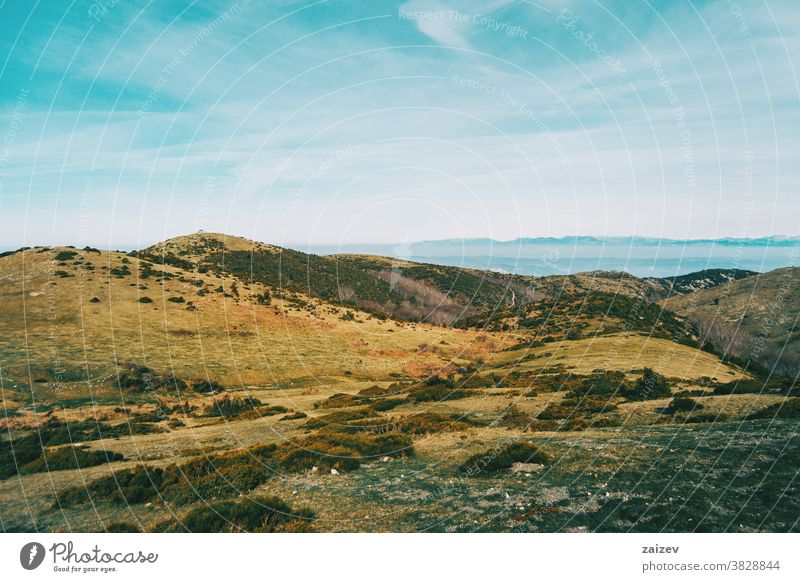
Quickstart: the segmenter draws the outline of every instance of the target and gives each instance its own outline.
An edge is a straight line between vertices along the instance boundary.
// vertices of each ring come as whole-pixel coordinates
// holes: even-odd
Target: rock
[[[338,475],[339,473],[336,469],[332,468],[330,471],[331,474],[334,475]]]
[[[524,473],[528,474],[540,471],[544,468],[544,465],[533,463],[523,463],[517,462],[512,465],[511,469],[512,473]]]
[[[384,456],[382,459],[383,462],[388,462],[390,459],[390,457],[388,456]]]
[[[316,473],[318,472],[318,468],[317,466],[313,466],[311,470],[312,473]]]

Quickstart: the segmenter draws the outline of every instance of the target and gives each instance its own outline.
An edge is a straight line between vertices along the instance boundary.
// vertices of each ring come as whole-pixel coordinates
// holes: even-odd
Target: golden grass
[[[616,371],[639,370],[648,367],[667,377],[685,380],[709,377],[725,383],[743,377],[740,371],[721,362],[719,358],[711,354],[666,340],[633,333],[619,333],[601,337],[572,341],[558,341],[527,350],[518,350],[495,354],[489,363],[502,370],[536,370],[561,365],[568,371],[580,374],[588,374],[597,369]],[[535,356],[536,359],[518,360]]]

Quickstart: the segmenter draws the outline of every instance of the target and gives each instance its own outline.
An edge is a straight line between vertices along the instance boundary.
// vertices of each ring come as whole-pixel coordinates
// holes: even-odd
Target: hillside
[[[367,256],[343,256],[325,257],[248,241],[240,238],[205,233],[171,239],[143,250],[138,255],[151,261],[186,269],[196,268],[200,272],[234,276],[243,281],[266,285],[282,293],[301,293],[349,308],[363,309],[376,315],[409,321],[422,321],[439,324],[451,324],[459,319],[512,301],[511,286],[518,286],[513,277],[503,277],[488,273],[431,265],[414,264]]]
[[[666,307],[690,319],[700,330],[703,343],[710,343],[719,351],[743,360],[752,360],[782,375],[796,376],[800,365],[800,326],[797,321],[800,310],[800,268],[785,268],[731,282],[727,284],[681,296],[669,298],[663,302]]]
[[[707,269],[702,271],[668,278],[655,279],[663,285],[668,296],[675,295],[681,295],[714,288],[723,285],[759,274],[754,271],[739,269]]]
[[[731,513],[745,511],[737,520],[737,532],[765,527],[761,505],[741,507],[735,498],[720,501],[714,493],[745,465],[747,488],[775,450],[793,460],[797,453],[781,430],[800,414],[795,391],[786,384],[761,379],[699,347],[693,326],[647,298],[660,284],[616,272],[530,279],[361,256],[318,257],[223,235],[202,234],[168,240],[136,254],[63,247],[26,249],[0,257],[0,372],[3,436],[0,440],[0,521],[4,530],[75,531],[230,531],[212,516],[253,515],[242,529],[274,531],[559,531],[572,528],[617,532],[638,527],[683,532],[695,526],[671,521],[673,506],[661,502],[667,481],[674,499],[696,505],[707,529],[726,531]],[[474,313],[445,326],[386,317],[406,301],[422,310],[441,303],[449,288],[457,289],[451,304]],[[773,472],[780,495],[795,492],[792,470]],[[792,530],[792,506],[766,522],[772,530]],[[714,475],[684,475],[687,454],[682,447],[695,447],[695,466]],[[282,517],[266,516],[249,501],[267,499]],[[726,452],[697,444],[718,437]],[[756,438],[768,422],[774,439]],[[597,504],[586,501],[599,491],[609,492]]]
[[[685,292],[691,287],[710,286],[716,281],[727,281],[725,273],[688,275],[679,280],[640,279],[625,273],[600,271],[564,276],[528,277],[421,263],[368,255],[342,255],[320,256],[213,233],[199,233],[168,240],[133,254],[156,263],[223,276],[233,276],[245,282],[266,285],[278,293],[300,293],[348,308],[361,309],[380,317],[463,327],[495,326],[501,319],[505,326],[516,317],[524,318],[531,309],[541,312],[568,298],[603,295],[603,303],[609,303],[608,297],[618,296],[617,305],[638,302],[651,302],[675,292]]]

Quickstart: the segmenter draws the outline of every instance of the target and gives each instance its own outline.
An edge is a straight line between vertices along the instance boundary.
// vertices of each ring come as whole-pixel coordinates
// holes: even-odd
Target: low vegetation
[[[459,473],[469,477],[481,476],[511,468],[515,463],[538,464],[546,465],[552,461],[552,457],[535,444],[524,441],[518,442],[500,443],[495,447],[482,453],[476,454],[467,459],[459,468]]]

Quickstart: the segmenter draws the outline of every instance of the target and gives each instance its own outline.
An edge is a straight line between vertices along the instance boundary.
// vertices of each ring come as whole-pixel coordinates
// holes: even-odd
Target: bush
[[[78,254],[78,253],[74,251],[60,251],[54,256],[54,260],[58,262],[71,260],[75,258]]]
[[[216,393],[225,391],[225,387],[221,384],[217,382],[210,380],[198,380],[192,384],[192,391],[199,393]]]
[[[136,423],[129,424],[125,423],[112,426],[90,420],[66,424],[52,417],[35,431],[23,436],[18,436],[11,441],[7,440],[0,440],[0,480],[18,474],[18,469],[31,463],[41,457],[47,448],[76,442],[97,440],[101,438],[114,438],[131,434],[145,434],[161,431],[151,425],[144,425]],[[83,460],[88,460],[87,456],[82,456]],[[55,455],[60,458],[64,453]],[[63,462],[62,458],[57,462]]]
[[[125,522],[115,522],[106,527],[106,533],[140,533],[141,531],[137,525]]]
[[[518,407],[512,404],[503,411],[497,421],[497,425],[510,429],[515,428],[523,430],[527,429],[531,424],[533,420],[532,416],[518,409]]]
[[[672,399],[669,405],[662,411],[668,414],[674,414],[677,412],[690,412],[703,409],[704,405],[689,397],[677,396]]]
[[[343,408],[364,405],[364,399],[358,396],[342,393],[336,393],[325,400],[316,404],[315,407],[320,408]]]
[[[408,399],[414,402],[440,402],[460,399],[475,395],[475,391],[456,388],[449,381],[432,382],[433,378],[439,380],[435,375],[425,386],[414,388],[408,392]]]
[[[146,296],[143,296],[138,299],[139,304],[140,303],[147,304],[153,303],[153,300],[150,298]]]
[[[104,450],[95,450],[91,451],[81,447],[70,446],[52,450],[46,451],[44,455],[26,464],[21,468],[23,473],[33,473],[84,468],[95,466],[110,462],[124,460],[124,456],[120,453]]]
[[[786,400],[771,405],[750,414],[746,417],[748,420],[759,419],[793,419],[800,418],[800,398],[787,398]]]
[[[668,397],[672,395],[667,380],[661,375],[649,368],[645,368],[642,375],[635,383],[632,389],[625,389],[621,390],[621,394],[626,398],[630,400],[639,401],[663,398]]]
[[[162,376],[145,366],[129,366],[118,373],[118,380],[120,388],[129,390],[133,392],[143,392],[161,389],[187,390],[187,386],[186,382],[174,376]]]
[[[459,467],[459,472],[466,476],[478,476],[511,468],[515,462],[526,463],[547,464],[551,462],[551,457],[536,445],[526,441],[521,442],[503,443],[480,454],[473,455]]]
[[[193,509],[181,519],[172,519],[158,524],[153,530],[159,532],[178,532],[217,533],[252,532],[262,533],[285,532],[312,532],[311,524],[314,519],[314,514],[306,508],[294,509],[277,497],[255,497],[238,500],[218,501],[208,505],[204,504]]]
[[[311,418],[300,427],[309,430],[313,430],[331,426],[341,425],[353,421],[360,421],[369,418],[374,418],[373,413],[367,410],[346,410],[332,413],[315,418]]]
[[[485,426],[486,422],[479,422],[472,418],[457,414],[447,415],[432,413],[422,413],[416,415],[405,417],[393,422],[393,429],[407,434],[418,435],[432,434],[443,432],[461,432],[475,426]]]
[[[304,412],[296,412],[287,415],[278,420],[283,421],[285,421],[302,419],[307,418],[307,414]]]
[[[122,505],[141,503],[155,498],[162,483],[164,471],[162,469],[143,466],[139,466],[134,468],[117,471],[112,475],[100,478],[85,487],[81,486],[66,489],[56,494],[57,506],[76,506],[91,502],[105,501]]]
[[[394,399],[384,399],[375,401],[371,405],[371,409],[377,412],[381,412],[391,410],[407,402],[402,398],[396,398]]]
[[[170,297],[167,299],[169,302],[178,303],[185,303],[185,301],[184,297],[180,296],[172,296],[174,297]]]
[[[231,418],[235,417],[245,412],[252,411],[262,404],[260,400],[250,397],[238,397],[226,395],[221,398],[215,400],[209,405],[204,408],[204,416]]]

